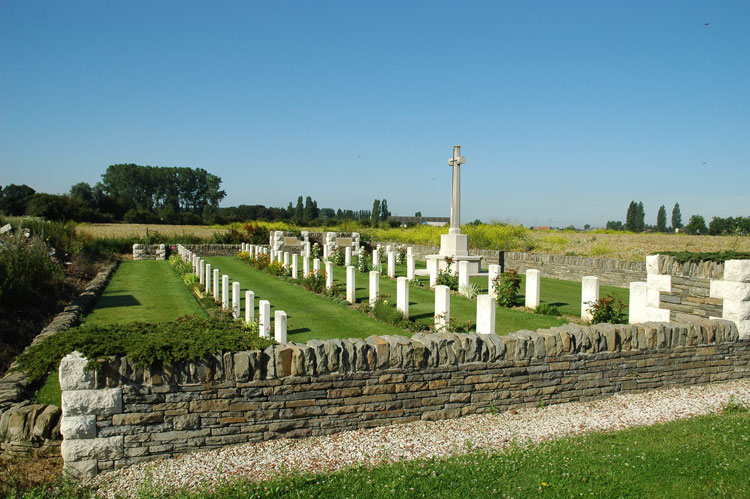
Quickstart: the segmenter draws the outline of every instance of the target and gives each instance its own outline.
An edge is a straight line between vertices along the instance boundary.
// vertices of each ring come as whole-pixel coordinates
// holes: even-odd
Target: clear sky
[[[647,223],[654,224],[659,206],[680,203],[682,216],[750,216],[750,3],[746,1],[494,1],[480,2],[340,1],[67,1],[0,0],[0,185],[27,184],[41,192],[66,193],[77,182],[97,183],[110,163],[203,168],[221,177],[227,196],[221,205],[256,204],[282,206],[302,195],[316,198],[320,207],[370,209],[374,198],[386,198],[393,215],[449,216],[451,173],[447,161],[457,143],[468,161],[462,168],[462,221],[495,219],[533,225],[604,225],[607,220],[623,220],[630,200],[644,201]]]

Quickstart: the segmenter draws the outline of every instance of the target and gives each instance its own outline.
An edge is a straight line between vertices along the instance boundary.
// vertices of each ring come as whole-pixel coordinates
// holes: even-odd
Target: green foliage
[[[31,347],[17,359],[17,369],[29,375],[32,380],[40,380],[55,370],[64,356],[76,350],[93,362],[106,359],[111,356],[127,356],[143,367],[158,362],[169,364],[198,360],[212,354],[265,348],[273,343],[249,332],[243,322],[234,320],[221,313],[205,319],[187,315],[172,322],[152,323],[135,322],[97,326],[83,326],[70,329],[46,338],[37,345]]]
[[[626,218],[625,229],[637,233],[643,232],[645,228],[645,213],[643,203],[639,202],[631,201],[627,211]]]
[[[590,305],[590,310],[592,314],[591,324],[607,323],[618,324],[625,323],[627,318],[624,313],[625,307],[624,303],[610,294],[595,301],[586,302],[587,305]]]
[[[674,229],[682,228],[682,221],[680,208],[679,203],[675,203],[672,211],[671,220],[671,224]]]
[[[366,313],[370,313],[379,320],[408,331],[415,332],[425,331],[429,330],[429,325],[409,319],[392,304],[389,301],[390,295],[380,295],[372,307],[366,302],[359,309]]]
[[[690,234],[707,234],[708,230],[705,223],[705,219],[699,215],[692,215],[689,220],[688,224],[685,228],[686,232]]]
[[[451,290],[458,291],[458,276],[451,273],[451,267],[453,263],[453,259],[450,257],[445,257],[446,266],[445,270],[439,270],[436,279],[435,285],[441,285],[448,286]]]
[[[493,286],[497,299],[498,305],[509,308],[514,306],[516,304],[518,291],[520,290],[521,281],[521,277],[515,269],[509,269],[496,277],[493,281]]]
[[[750,406],[746,403],[736,400],[736,399],[733,393],[726,404],[722,406],[722,410],[723,414],[737,414],[746,413],[750,412]]]
[[[362,273],[366,273],[373,270],[371,256],[366,253],[362,253],[358,260],[357,270]]]
[[[750,217],[740,217],[730,217],[724,218],[718,217],[714,217],[710,223],[708,229],[708,235],[750,235]]]
[[[657,217],[657,225],[656,230],[659,232],[667,232],[666,219],[666,210],[664,205],[661,205],[658,212]]]
[[[750,259],[750,253],[746,252],[727,251],[715,252],[673,252],[665,251],[658,254],[673,256],[679,264],[694,263],[699,263],[702,261],[709,261],[718,263],[722,263],[728,260],[741,259]]]
[[[332,256],[332,261],[334,265],[343,266],[345,263],[345,248],[338,247],[334,249]]]
[[[23,184],[19,185],[15,184],[10,184],[0,189],[0,212],[12,216],[20,216],[26,214],[26,206],[28,202],[35,194],[35,190],[27,185]]]
[[[268,264],[265,270],[272,275],[277,276],[287,275],[287,272],[282,262],[275,261]]]
[[[540,303],[535,310],[535,313],[542,315],[555,316],[560,316],[561,312],[557,306],[546,303]]]
[[[468,286],[461,285],[459,289],[460,293],[470,299],[475,298],[479,293],[480,295],[481,290],[480,286],[476,283],[470,282]]]
[[[55,288],[61,284],[64,279],[64,274],[61,266],[49,257],[49,247],[38,237],[27,238],[20,233],[10,237],[3,237],[0,247],[0,311],[8,311],[13,308],[22,308],[36,301],[43,301],[51,295],[56,295]]]
[[[311,271],[308,276],[303,279],[303,286],[308,290],[319,294],[323,294],[326,290],[326,273],[323,269],[318,271]]]

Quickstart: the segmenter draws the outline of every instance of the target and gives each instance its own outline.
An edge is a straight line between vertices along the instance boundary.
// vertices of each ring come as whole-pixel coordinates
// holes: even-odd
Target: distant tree
[[[688,233],[693,234],[706,234],[707,230],[708,230],[706,226],[705,221],[703,217],[699,215],[692,215],[689,220],[688,224],[685,228]]]
[[[288,218],[293,218],[295,214],[295,210],[291,201],[290,201],[287,207],[287,210]]]
[[[15,184],[8,184],[0,192],[0,210],[8,215],[18,216],[26,214],[26,205],[35,193],[34,189],[24,184],[19,185]]]
[[[391,215],[390,211],[388,209],[387,201],[388,200],[384,199],[381,201],[380,210],[380,220],[384,221],[388,219]]]
[[[379,199],[375,199],[373,203],[373,205],[371,215],[371,219],[374,224],[375,224],[379,221],[380,217],[380,213],[381,203]]]
[[[678,229],[683,227],[682,223],[681,214],[680,210],[679,203],[675,203],[672,211],[671,222],[673,229]]]
[[[729,217],[725,218],[717,217],[713,218],[708,227],[708,235],[746,235],[750,234],[750,217],[740,217]]]
[[[71,187],[69,194],[71,198],[78,199],[85,205],[90,208],[95,209],[96,207],[94,202],[94,198],[92,189],[89,183],[83,182],[79,182]]]
[[[666,221],[666,210],[664,205],[660,206],[657,216],[657,221],[656,230],[659,232],[667,232]]]
[[[637,206],[635,201],[631,201],[626,214],[625,229],[631,231],[636,232],[636,226]]]
[[[297,201],[293,218],[297,223],[301,223],[304,218],[304,211],[303,196],[299,196]]]
[[[584,230],[589,230],[591,227],[591,225],[589,224],[585,224],[584,226]]]
[[[636,204],[635,227],[635,232],[643,232],[645,229],[645,212],[643,203],[640,201]]]
[[[420,217],[421,219],[422,215],[421,211],[417,211],[414,216],[416,217]]]
[[[612,230],[619,231],[623,230],[623,223],[620,221],[608,221],[605,226],[607,230]]]
[[[82,211],[85,207],[81,200],[64,195],[56,195],[40,193],[36,193],[27,203],[27,214],[44,218],[48,220],[61,221],[78,220],[82,220]]]
[[[303,211],[303,222],[308,223],[315,218],[315,209],[312,198],[308,195],[305,200],[305,205]]]

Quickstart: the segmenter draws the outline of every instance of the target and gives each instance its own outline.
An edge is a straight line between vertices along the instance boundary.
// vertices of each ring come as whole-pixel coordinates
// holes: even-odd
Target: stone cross
[[[450,217],[450,226],[449,233],[454,234],[461,234],[460,225],[460,166],[466,162],[466,158],[460,155],[460,145],[453,146],[453,156],[448,163],[453,168],[452,177],[452,191]]]

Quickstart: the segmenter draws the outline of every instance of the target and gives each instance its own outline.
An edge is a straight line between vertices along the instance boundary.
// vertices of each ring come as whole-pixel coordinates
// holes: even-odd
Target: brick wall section
[[[739,341],[736,328],[732,322],[715,320],[684,324],[652,323],[633,325],[564,326],[536,332],[520,331],[506,336],[446,333],[405,337],[392,336],[276,345],[264,350],[217,355],[196,363],[140,369],[125,358],[110,359],[99,373],[83,372],[84,359],[67,356],[60,368],[63,391],[63,456],[69,471],[82,477],[136,463],[239,443],[324,434],[416,420],[437,420],[486,411],[492,406],[505,410],[515,407],[595,399],[615,393],[627,393],[668,386],[722,381],[750,376],[750,341]]]
[[[631,262],[614,259],[522,252],[505,252],[505,269],[514,269],[522,273],[529,269],[540,269],[542,277],[560,279],[580,282],[584,276],[599,276],[601,286],[628,287],[630,282],[646,280],[646,267],[645,262]],[[374,245],[380,244],[384,247],[389,244],[395,246],[411,246],[413,254],[418,258],[422,260],[425,256],[439,253],[439,247],[416,245],[399,242],[375,242]],[[483,257],[482,267],[486,269],[489,264],[499,264],[499,251],[470,249],[468,254]]]

